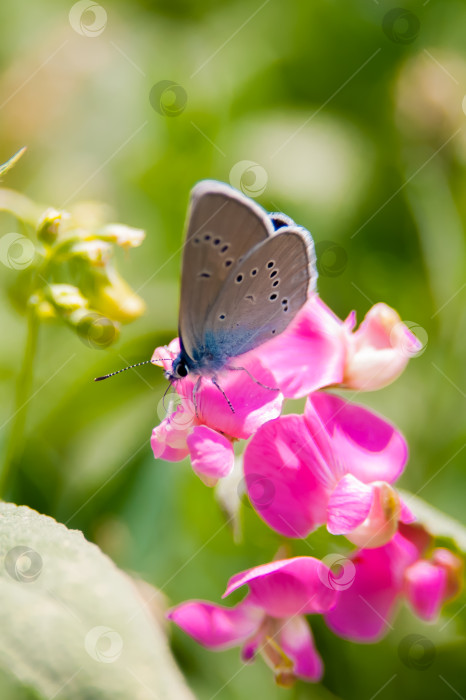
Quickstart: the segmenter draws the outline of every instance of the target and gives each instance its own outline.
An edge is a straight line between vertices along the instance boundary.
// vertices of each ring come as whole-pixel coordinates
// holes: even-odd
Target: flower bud
[[[449,599],[456,596],[462,587],[463,573],[464,567],[462,559],[446,548],[436,548],[432,554],[432,561],[436,566],[441,568],[446,571],[447,579],[445,595],[446,599]]]
[[[48,301],[44,300],[37,304],[35,308],[37,317],[42,320],[46,321],[52,319],[56,317],[56,313],[52,305]]]
[[[110,244],[100,240],[95,239],[93,240],[85,240],[74,243],[70,248],[68,254],[70,256],[77,256],[82,258],[94,265],[99,266],[105,266],[111,258],[112,254],[112,249]]]
[[[44,298],[42,291],[39,291],[34,293],[29,297],[28,302],[28,306],[34,308],[37,317],[42,320],[48,320],[56,317],[56,313],[53,306],[49,301]]]
[[[51,303],[56,307],[63,311],[68,312],[78,309],[84,309],[88,307],[88,300],[84,297],[79,288],[72,285],[64,284],[50,284],[47,289],[47,293],[50,298]]]
[[[59,230],[62,219],[66,219],[70,217],[66,212],[61,212],[53,208],[48,208],[40,218],[37,229],[37,236],[39,240],[47,245],[53,245],[55,242],[59,234]]]
[[[135,228],[121,224],[109,224],[97,233],[100,239],[115,243],[124,248],[137,247],[141,245],[145,237],[145,232],[141,229]]]
[[[141,316],[145,309],[145,303],[120,276],[113,266],[109,264],[102,269],[98,268],[93,269],[92,279],[83,282],[83,291],[88,297],[91,306],[104,315],[112,319],[125,323],[133,320]]]
[[[382,303],[378,303],[370,309],[358,330],[353,333],[347,326],[347,353],[345,365],[343,384],[346,388],[368,391],[382,388],[394,381],[402,372],[410,359],[422,349],[422,344],[401,320],[395,310]]]

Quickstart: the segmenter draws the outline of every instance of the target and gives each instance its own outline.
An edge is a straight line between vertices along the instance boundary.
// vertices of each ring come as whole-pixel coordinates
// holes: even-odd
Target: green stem
[[[5,459],[0,476],[0,497],[5,497],[10,486],[15,473],[17,471],[24,447],[24,432],[27,414],[27,408],[30,398],[33,379],[33,367],[37,346],[39,323],[35,310],[31,308],[28,312],[27,335],[24,356],[17,384],[16,393],[15,409],[10,419],[12,422],[11,431],[7,442]]]

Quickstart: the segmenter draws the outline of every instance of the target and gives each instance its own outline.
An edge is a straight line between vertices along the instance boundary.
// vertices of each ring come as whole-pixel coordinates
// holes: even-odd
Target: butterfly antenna
[[[150,363],[152,363],[152,360],[149,360],[141,362],[132,365],[111,373],[95,378],[94,381],[101,381],[108,378],[116,375],[120,373],[136,367]]]

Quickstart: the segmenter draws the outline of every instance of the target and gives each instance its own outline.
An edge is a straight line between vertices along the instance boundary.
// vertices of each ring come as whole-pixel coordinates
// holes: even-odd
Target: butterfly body
[[[296,224],[284,214],[269,214],[255,202],[227,185],[214,181],[202,181],[195,186],[191,195],[183,257],[179,327],[180,351],[167,375],[170,381],[181,379],[189,374],[209,378],[216,383],[216,375],[225,368],[240,369],[231,367],[231,361],[280,334],[289,324],[315,287],[316,277],[313,240],[309,232]]]
[[[210,338],[207,337],[205,346],[201,346],[193,352],[194,358],[189,357],[183,348],[173,362],[171,372],[169,372],[168,377],[172,381],[186,376],[190,374],[202,376],[209,376],[216,372],[220,371],[227,363],[230,358],[229,354],[224,351],[221,346],[214,337]]]

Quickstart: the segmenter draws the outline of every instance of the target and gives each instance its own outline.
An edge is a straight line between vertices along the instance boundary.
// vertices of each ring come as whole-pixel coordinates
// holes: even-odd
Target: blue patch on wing
[[[205,335],[205,341],[203,345],[193,349],[192,368],[194,371],[204,374],[209,374],[220,370],[227,364],[230,359],[247,352],[260,344],[258,331],[244,326],[227,329],[214,333],[208,330]]]

